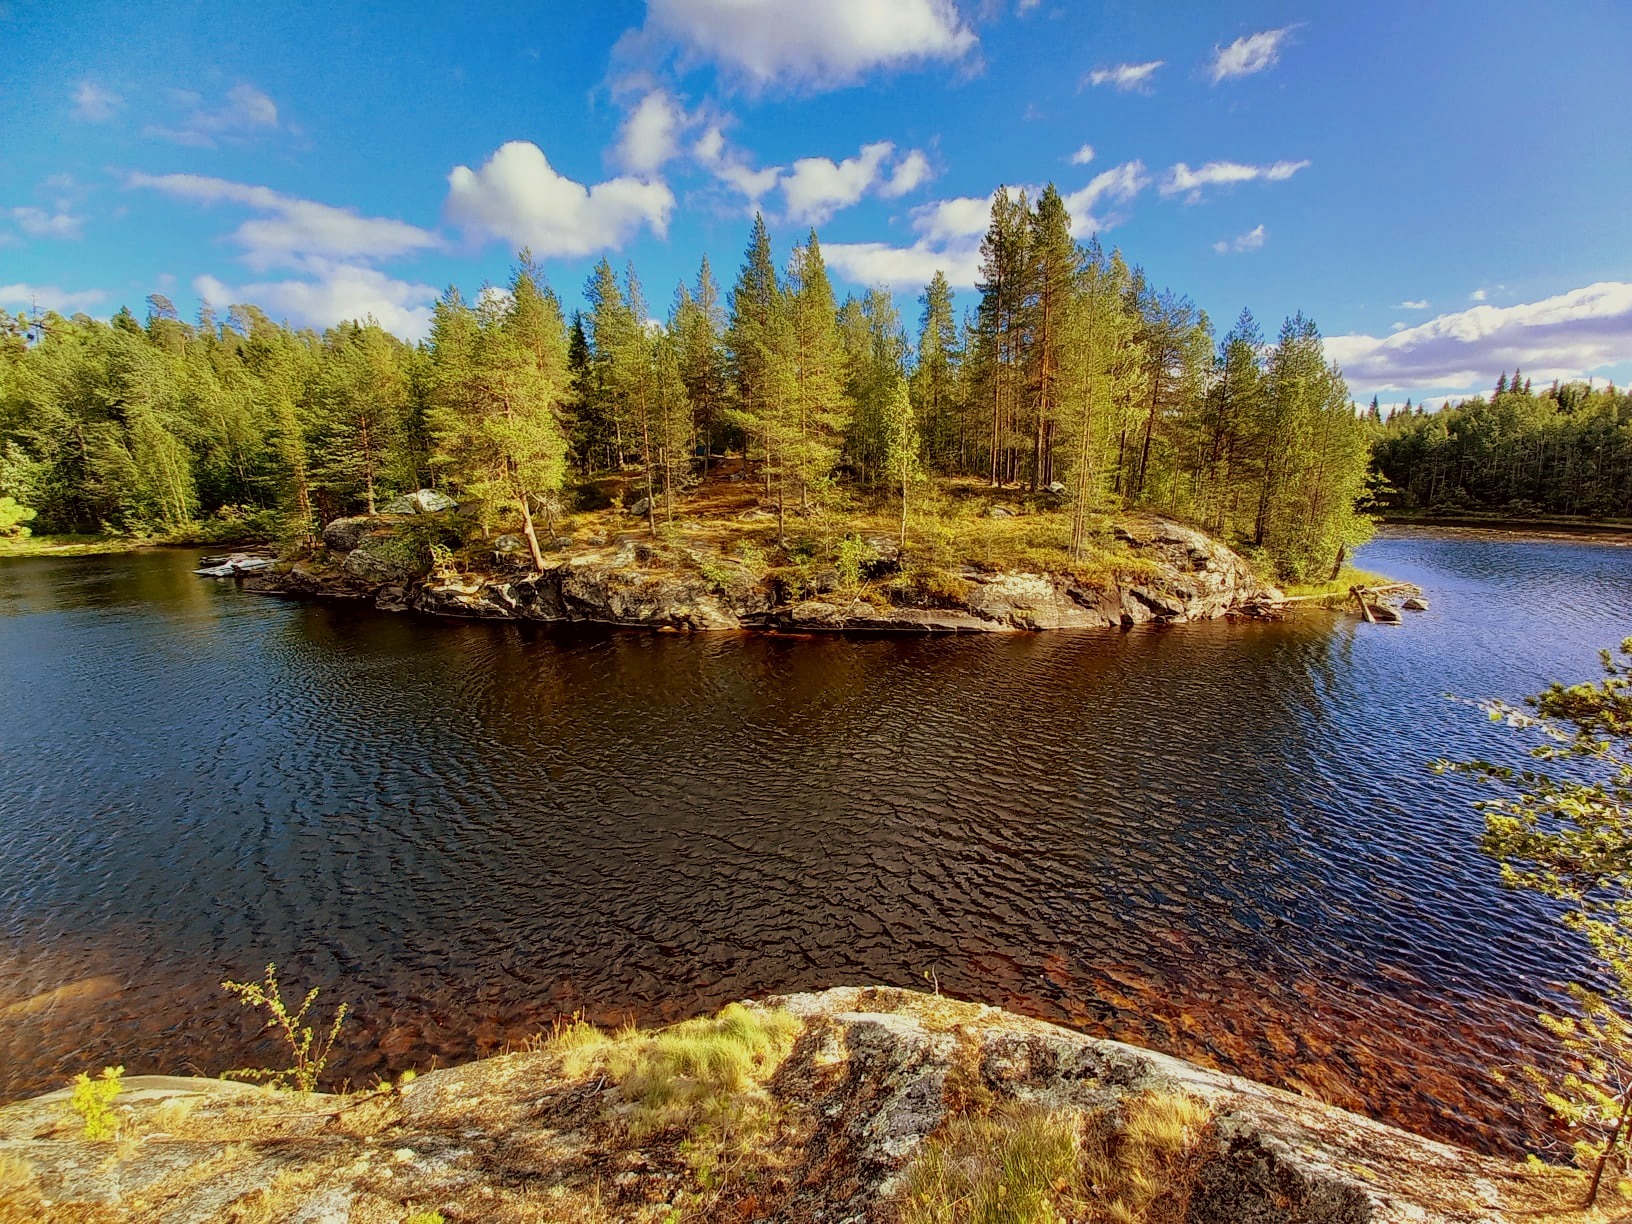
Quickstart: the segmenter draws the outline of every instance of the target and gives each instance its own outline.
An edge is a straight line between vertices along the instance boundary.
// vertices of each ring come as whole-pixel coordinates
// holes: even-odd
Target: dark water
[[[869,981],[940,989],[1194,1057],[1444,1136],[1502,1149],[1523,1141],[1517,1118],[1484,1071],[1539,1044],[1529,1015],[1579,960],[1533,899],[1503,892],[1479,853],[1467,786],[1428,773],[1433,757],[1518,752],[1520,740],[1442,694],[1521,696],[1551,678],[1593,675],[1596,649],[1632,632],[1632,550],[1602,545],[1399,535],[1367,546],[1361,563],[1427,587],[1434,610],[1391,629],[1315,614],[1277,625],[1223,623],[1127,633],[884,640],[555,631],[545,627],[442,622],[261,598],[189,574],[191,554],[0,563],[0,1099],[58,1085],[68,1073],[117,1059],[131,1071],[217,1070],[273,1057],[217,983],[277,960],[287,982],[355,1005],[344,1072],[356,1077],[489,1053],[578,1008],[597,1021],[673,1019],[759,992]]]

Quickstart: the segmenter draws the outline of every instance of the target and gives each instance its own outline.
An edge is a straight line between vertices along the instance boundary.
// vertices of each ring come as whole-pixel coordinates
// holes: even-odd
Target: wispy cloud
[[[1071,231],[1074,237],[1084,237],[1113,228],[1126,220],[1125,216],[1119,213],[1098,214],[1097,210],[1102,202],[1129,203],[1150,184],[1151,179],[1142,161],[1134,160],[1103,171],[1082,188],[1064,195],[1063,200],[1072,217]]]
[[[1410,310],[1420,310],[1427,309],[1431,303],[1426,299],[1415,300],[1411,299],[1406,299],[1394,305],[1393,309]]]
[[[1259,224],[1254,228],[1239,235],[1235,239],[1215,242],[1212,246],[1216,253],[1246,252],[1261,249],[1264,245],[1267,238],[1267,232],[1264,224]]]
[[[24,283],[14,283],[0,286],[0,306],[8,305],[14,308],[32,308],[36,302],[41,309],[70,313],[92,307],[107,300],[108,294],[100,289],[66,291],[55,286]]]
[[[1071,164],[1080,166],[1090,164],[1094,159],[1096,150],[1089,144],[1085,143],[1076,150],[1069,159]]]
[[[75,119],[86,122],[104,122],[113,118],[124,104],[124,99],[118,94],[91,81],[82,81],[74,89],[72,114]]]
[[[1250,75],[1266,70],[1278,61],[1281,47],[1293,27],[1288,27],[1261,32],[1239,38],[1225,47],[1215,47],[1210,67],[1211,80],[1216,84],[1228,79]]]
[[[1187,194],[1187,202],[1194,203],[1201,199],[1204,189],[1211,186],[1224,186],[1259,180],[1270,182],[1284,181],[1311,164],[1308,159],[1296,161],[1281,161],[1266,165],[1255,165],[1224,161],[1208,162],[1197,170],[1184,163],[1176,163],[1165,175],[1158,190],[1163,195]]]
[[[29,206],[11,208],[10,215],[24,233],[32,237],[75,239],[82,237],[83,218],[73,215],[64,209],[56,211]]]
[[[169,94],[180,114],[170,123],[151,124],[144,128],[144,135],[194,147],[214,147],[222,140],[240,139],[258,133],[278,130],[280,124],[278,107],[266,93],[252,85],[240,84],[229,89],[222,100],[212,105],[207,103],[203,95],[194,91],[174,90]]]
[[[1137,64],[1127,63],[1106,67],[1095,68],[1084,79],[1084,83],[1096,87],[1108,85],[1121,92],[1148,91],[1150,78],[1166,62],[1160,59]]]
[[[232,234],[243,249],[245,262],[258,271],[272,266],[309,267],[312,261],[373,261],[412,254],[437,247],[442,242],[434,233],[400,220],[363,216],[355,211],[286,195],[269,188],[204,176],[183,174],[155,175],[136,173],[127,178],[128,187],[151,190],[204,205],[235,204],[267,215],[244,221]]]

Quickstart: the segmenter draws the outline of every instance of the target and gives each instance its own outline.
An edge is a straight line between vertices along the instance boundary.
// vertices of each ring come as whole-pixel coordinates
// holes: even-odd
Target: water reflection
[[[277,959],[290,982],[317,983],[358,1006],[350,1075],[467,1058],[528,1035],[559,1012],[582,1008],[599,1020],[673,1018],[766,990],[866,981],[941,988],[1230,1067],[1444,1135],[1504,1146],[1523,1138],[1482,1069],[1535,1039],[1527,1014],[1573,963],[1534,901],[1502,892],[1478,853],[1465,788],[1427,775],[1427,759],[1514,749],[1442,692],[1525,694],[1553,675],[1589,673],[1595,648],[1626,632],[1628,553],[1598,546],[1410,538],[1377,541],[1364,563],[1428,585],[1435,609],[1396,631],[1312,617],[1287,624],[968,640],[683,636],[437,622],[261,599],[189,575],[190,556],[163,554],[0,566],[0,1095],[36,1090],[115,1056],[132,1070],[219,1069],[259,1058],[253,1024],[214,985]]]

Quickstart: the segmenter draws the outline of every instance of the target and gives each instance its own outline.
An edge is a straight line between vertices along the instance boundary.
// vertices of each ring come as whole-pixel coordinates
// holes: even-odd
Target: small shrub
[[[124,1066],[105,1066],[97,1079],[92,1079],[87,1073],[81,1072],[75,1078],[70,1104],[73,1111],[83,1119],[83,1138],[94,1141],[112,1139],[117,1135],[121,1120],[112,1112],[112,1104],[121,1091]]]
[[[860,585],[864,566],[875,558],[874,548],[864,539],[852,533],[839,540],[835,548],[836,564],[841,589],[847,591],[853,590]]]
[[[25,538],[31,536],[31,530],[26,524],[37,517],[37,511],[29,507],[19,504],[13,497],[0,497],[0,537],[12,536],[18,538]]]
[[[439,1211],[427,1211],[412,1213],[404,1220],[404,1224],[446,1224],[444,1215]]]
[[[305,1020],[319,993],[319,987],[312,988],[295,1011],[291,1012],[282,998],[274,963],[267,963],[263,982],[256,983],[222,982],[223,988],[236,996],[242,1005],[260,1008],[269,1013],[263,1028],[276,1029],[289,1049],[293,1065],[282,1070],[253,1068],[224,1071],[223,1077],[266,1083],[274,1087],[292,1087],[301,1092],[314,1092],[325,1068],[348,1011],[348,1005],[340,1004],[327,1031],[321,1038]]]

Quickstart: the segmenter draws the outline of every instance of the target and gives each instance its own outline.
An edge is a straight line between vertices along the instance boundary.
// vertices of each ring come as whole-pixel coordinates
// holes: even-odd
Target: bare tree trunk
[[[522,493],[517,497],[522,514],[525,534],[529,547],[536,573],[542,573],[545,567],[526,494]]]
[[[1605,1143],[1604,1148],[1597,1162],[1584,1204],[1585,1208],[1590,1209],[1595,1205],[1605,1169],[1618,1141],[1621,1132],[1632,1109],[1632,1086],[1622,1093],[1622,1109]]]

